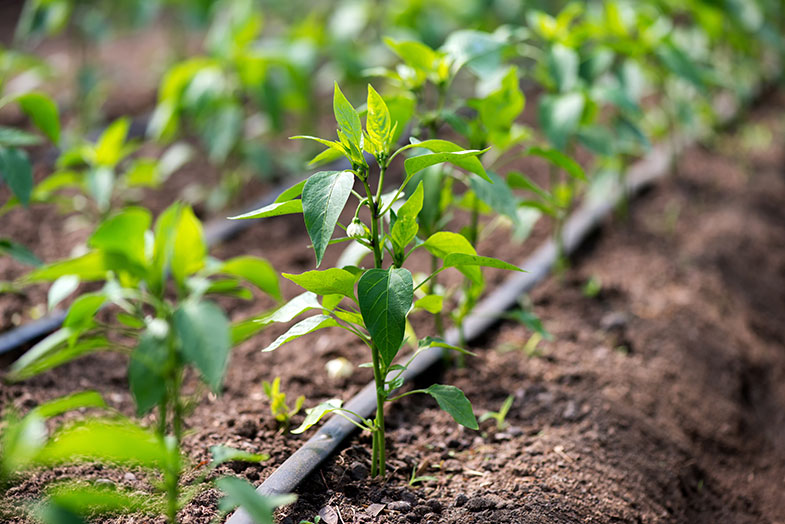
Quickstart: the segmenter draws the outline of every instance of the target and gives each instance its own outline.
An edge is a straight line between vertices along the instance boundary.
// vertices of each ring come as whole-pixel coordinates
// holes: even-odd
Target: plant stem
[[[437,285],[437,279],[439,260],[435,255],[431,255],[431,272],[432,274],[430,286],[429,285],[432,294]],[[435,329],[439,337],[444,337],[444,326],[442,317],[441,312],[436,312],[434,316]]]
[[[384,475],[386,471],[385,450],[385,438],[384,407],[385,398],[384,389],[384,382],[385,378],[378,347],[372,342],[371,347],[377,406],[376,417],[372,434],[372,459],[371,476]],[[381,205],[381,193],[386,165],[381,165],[379,184],[376,197],[374,196],[367,180],[367,174],[362,179],[369,203],[369,207],[371,211],[371,243],[374,255],[374,268],[382,269],[383,260],[382,237],[379,220],[379,213]]]

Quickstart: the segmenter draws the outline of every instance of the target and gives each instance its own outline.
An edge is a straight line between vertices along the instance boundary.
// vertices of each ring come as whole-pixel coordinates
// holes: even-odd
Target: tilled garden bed
[[[368,479],[370,443],[364,435],[348,445],[299,488],[299,502],[280,511],[279,521],[297,523],[321,513],[323,522],[777,522],[785,518],[785,499],[780,488],[785,477],[785,332],[781,320],[785,297],[785,165],[782,123],[776,119],[784,104],[780,96],[768,99],[752,122],[774,132],[773,145],[764,151],[744,151],[739,128],[722,137],[718,148],[689,150],[678,166],[678,176],[667,180],[636,202],[628,219],[615,219],[579,254],[569,271],[538,288],[530,297],[555,341],[542,343],[527,355],[523,350],[532,333],[514,324],[503,324],[472,347],[479,357],[467,359],[465,368],[446,367],[432,372],[464,390],[479,414],[499,408],[509,394],[515,398],[503,430],[488,420],[478,433],[458,427],[430,401],[405,399],[389,411],[390,474],[382,481]],[[227,444],[272,455],[261,465],[234,463],[227,466],[257,484],[305,440],[278,432],[262,392],[261,381],[281,376],[284,390],[293,397],[304,393],[307,407],[334,396],[348,399],[372,378],[369,370],[357,368],[350,378],[331,380],[324,371],[325,362],[340,355],[357,364],[369,360],[364,347],[341,333],[324,331],[266,355],[258,351],[284,329],[275,327],[235,349],[223,396],[207,398],[192,410],[185,444],[196,473],[211,444]],[[3,400],[26,410],[46,399],[87,387],[103,391],[112,407],[131,415],[134,406],[126,385],[124,356],[105,354],[88,357],[21,384],[3,387]],[[217,255],[262,254],[284,272],[309,270],[312,258],[301,221],[282,219],[257,225],[217,250]],[[36,495],[47,481],[78,476],[147,491],[151,486],[142,471],[118,471],[93,465],[59,468],[28,477],[7,492],[9,506]],[[217,515],[215,490],[205,489],[181,511],[182,522],[206,522]],[[513,261],[522,259],[526,248],[509,248],[498,234],[477,251]],[[163,522],[144,515],[116,517],[106,522]],[[263,303],[236,305],[233,317],[261,310]],[[593,297],[583,289],[592,277],[601,284]],[[435,477],[410,485],[413,469],[417,476]],[[415,326],[423,334],[431,324],[424,320]],[[283,287],[287,297],[295,293],[293,285]],[[9,522],[23,521],[8,512]]]

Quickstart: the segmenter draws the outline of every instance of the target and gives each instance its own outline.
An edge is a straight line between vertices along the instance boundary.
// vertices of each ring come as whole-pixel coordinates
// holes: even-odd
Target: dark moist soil
[[[614,219],[578,254],[570,270],[540,286],[530,297],[554,339],[526,353],[532,334],[516,324],[504,323],[473,346],[479,357],[468,359],[464,368],[443,367],[422,378],[460,386],[480,413],[498,409],[509,394],[515,399],[502,431],[486,420],[478,433],[459,427],[428,398],[409,396],[388,410],[389,476],[383,481],[368,479],[370,440],[365,436],[356,437],[298,489],[299,502],[279,512],[279,523],[295,523],[322,513],[323,522],[521,523],[528,522],[628,522],[733,523],[785,521],[785,328],[785,161],[781,115],[785,99],[780,95],[768,99],[749,122],[722,136],[712,149],[692,148],[678,164],[678,176],[664,181],[636,202],[628,219]],[[324,331],[267,354],[258,351],[286,329],[276,325],[235,350],[222,397],[203,395],[189,418],[185,449],[191,460],[190,479],[200,473],[210,445],[226,444],[272,456],[260,465],[232,463],[216,472],[238,474],[258,485],[306,439],[277,432],[260,383],[280,375],[283,389],[292,397],[307,395],[306,407],[332,397],[349,398],[371,379],[368,369],[357,369],[349,378],[329,379],[324,369],[328,360],[342,356],[357,364],[370,359],[363,347],[341,332]],[[131,416],[134,407],[127,391],[125,357],[106,354],[91,356],[20,384],[2,386],[2,403],[25,411],[50,398],[85,388],[101,390],[110,405]],[[281,270],[299,273],[314,266],[300,221],[285,218],[261,223],[216,250],[219,258],[244,253],[266,256]],[[88,465],[30,473],[14,483],[0,502],[0,521],[26,522],[15,507],[40,494],[48,482],[70,478],[100,479],[134,490],[150,491],[152,478],[143,472]],[[205,485],[179,515],[184,523],[204,523],[217,516],[217,492]],[[517,261],[544,235],[542,226],[525,247],[509,245],[499,231],[481,244],[480,253]],[[234,319],[274,305],[263,297],[254,303],[231,304]],[[164,522],[149,515],[131,515],[102,520],[111,523]],[[601,282],[599,294],[589,298],[583,289],[590,277]],[[774,135],[768,147],[752,147],[750,137]],[[420,335],[428,334],[430,320],[418,319],[414,325]],[[332,249],[324,267],[334,261],[340,250]],[[410,484],[413,469],[419,477],[435,477]],[[289,298],[298,291],[289,283],[283,290]]]

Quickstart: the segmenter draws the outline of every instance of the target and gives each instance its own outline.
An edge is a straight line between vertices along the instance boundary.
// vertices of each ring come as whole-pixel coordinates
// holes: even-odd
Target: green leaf
[[[129,207],[102,222],[88,240],[88,245],[94,248],[125,255],[128,259],[141,265],[146,265],[145,246],[145,233],[150,227],[152,219],[149,211],[139,207]]]
[[[130,125],[130,120],[124,117],[116,120],[108,126],[99,139],[95,148],[95,162],[98,166],[115,167],[127,153],[124,146]]]
[[[269,262],[263,259],[251,256],[239,256],[224,262],[220,269],[220,273],[228,274],[242,278],[250,282],[261,290],[277,300],[281,300],[280,286],[279,288],[278,274]]]
[[[389,38],[385,38],[385,42],[407,65],[424,73],[432,73],[439,55],[436,52],[426,45],[416,41],[395,41]]]
[[[342,401],[339,399],[332,399],[319,404],[312,408],[306,409],[306,416],[301,425],[297,428],[291,431],[291,433],[296,434],[302,433],[317,423],[326,415],[342,408]]]
[[[376,151],[380,153],[386,151],[390,142],[392,127],[392,122],[389,110],[383,99],[369,83],[368,86],[367,109],[368,107],[366,126],[369,139],[376,147]]]
[[[64,275],[53,282],[48,292],[47,299],[47,306],[50,311],[69,295],[75,291],[79,285],[79,280],[78,276],[72,275]]]
[[[301,287],[320,296],[337,294],[355,300],[354,286],[357,279],[355,275],[348,271],[338,268],[332,268],[325,270],[316,270],[310,271],[300,274],[290,274],[284,273],[281,275],[295,283]]]
[[[456,422],[470,429],[479,430],[478,423],[472,409],[471,404],[462,391],[454,386],[435,384],[424,390],[430,395],[435,398],[440,408],[450,414]]]
[[[502,177],[492,172],[488,174],[492,181],[492,183],[476,178],[470,179],[470,184],[472,189],[478,198],[496,212],[506,216],[515,222],[518,222],[517,211],[519,201]]]
[[[365,272],[358,281],[358,301],[363,320],[374,344],[378,350],[386,366],[390,365],[398,352],[404,338],[406,316],[412,304],[413,298],[413,284],[411,272],[404,268],[389,268],[388,270],[378,269],[371,269]]]
[[[348,171],[326,171],[314,174],[306,182],[303,189],[302,202],[305,224],[315,252],[318,268],[331,238],[338,219],[350,195],[354,181],[354,174]]]
[[[23,245],[6,238],[0,238],[0,255],[7,255],[24,264],[35,267],[40,267],[42,263],[35,254]]]
[[[131,354],[128,369],[129,388],[136,404],[137,410],[137,415],[142,416],[156,406],[165,398],[167,384],[164,375],[168,361],[170,357],[167,345],[167,340],[156,337],[149,333],[144,333],[140,338],[137,346]]]
[[[705,82],[702,74],[702,70],[686,53],[676,46],[673,42],[668,41],[657,47],[656,51],[659,57],[668,69],[675,74],[690,83],[700,91],[706,88]]]
[[[52,99],[45,95],[38,93],[26,93],[16,98],[22,111],[30,117],[36,126],[43,133],[55,144],[59,144],[60,132],[60,126],[58,110],[56,105]]]
[[[571,177],[583,181],[587,181],[585,173],[583,169],[577,162],[560,151],[553,149],[545,149],[537,147],[527,149],[526,154],[540,157],[545,159],[554,165],[562,169]]]
[[[491,131],[507,132],[523,110],[525,103],[525,97],[519,86],[518,71],[517,67],[511,67],[502,80],[500,88],[478,101],[477,106],[480,118],[485,126]]]
[[[540,318],[530,311],[519,310],[515,310],[504,314],[502,318],[507,318],[518,322],[532,331],[541,335],[545,339],[549,341],[553,340],[553,335],[546,330]]]
[[[272,351],[284,344],[288,342],[317,330],[329,327],[340,326],[333,318],[326,315],[316,315],[307,318],[297,323],[261,351],[266,352]]]
[[[453,253],[460,253],[470,255],[476,255],[476,251],[465,237],[456,233],[443,231],[433,234],[422,244],[431,254],[443,260],[449,255]],[[462,266],[456,268],[475,283],[482,283],[482,278],[481,269],[477,266]]]
[[[33,185],[32,167],[27,153],[21,149],[0,147],[0,178],[6,182],[13,193],[26,208],[29,204]]]
[[[173,327],[181,343],[181,348],[184,358],[193,364],[199,370],[205,381],[215,393],[220,392],[228,362],[231,345],[229,322],[222,310],[212,302],[202,301],[198,302],[188,302],[180,306],[173,315]]]
[[[161,439],[147,430],[127,421],[110,421],[95,419],[69,425],[56,432],[36,457],[36,463],[47,466],[69,463],[88,462],[114,463],[129,466],[136,465],[144,467],[162,469],[169,460],[169,453]]]
[[[284,202],[292,200],[301,196],[304,188],[304,186],[307,180],[301,180],[301,181],[285,190],[281,192],[275,200],[275,202]]]
[[[53,281],[64,275],[76,275],[83,281],[89,281],[104,280],[106,276],[107,268],[103,254],[97,251],[93,251],[76,258],[50,264],[41,267],[33,271],[26,276],[25,280],[29,282],[48,281]]]
[[[405,248],[415,237],[419,228],[417,221],[417,217],[423,206],[423,198],[424,192],[422,180],[414,191],[408,198],[398,211],[397,218],[391,232],[391,238],[396,248],[396,252],[402,252]]]
[[[234,220],[241,219],[264,218],[283,215],[301,213],[303,212],[303,205],[300,199],[281,202],[276,202],[252,211],[231,217],[228,218]]]
[[[444,341],[443,339],[428,336],[418,341],[418,351],[433,347],[438,347],[451,350],[463,354],[471,356],[477,356],[476,354],[461,347],[450,344]]]
[[[321,310],[322,308],[315,294],[311,292],[306,292],[292,299],[271,313],[266,313],[262,315],[238,322],[232,325],[232,343],[236,344],[249,338],[260,331],[273,322],[289,322],[301,314],[308,310],[317,309]]]
[[[213,458],[209,465],[212,470],[219,465],[226,462],[235,461],[249,462],[256,463],[265,461],[271,458],[266,454],[259,454],[251,453],[228,446],[220,445],[210,446],[210,452]]]
[[[63,322],[63,326],[76,330],[81,330],[85,329],[91,325],[94,316],[106,300],[106,295],[100,293],[85,293],[78,297],[71,305]]]
[[[405,159],[404,165],[408,178],[429,166],[445,162],[449,162],[490,181],[480,161],[476,157],[488,150],[465,150],[459,146],[449,141],[437,139],[433,139],[414,143],[406,148],[416,147],[430,150],[433,154],[425,154]]]
[[[9,147],[22,147],[36,145],[41,143],[42,139],[36,135],[28,133],[24,131],[10,127],[0,126],[0,146]]]
[[[185,281],[186,277],[203,268],[206,260],[207,250],[201,223],[194,214],[190,206],[183,206],[180,212],[173,232],[174,236],[173,243],[171,263],[172,274],[177,282],[182,286]]]
[[[571,91],[577,86],[579,75],[579,58],[577,52],[567,47],[560,43],[556,43],[550,47],[548,54],[547,63],[550,75],[553,79],[557,89],[562,93]]]
[[[432,314],[439,314],[442,310],[444,297],[440,295],[429,294],[418,300],[414,304],[414,309],[422,309]]]
[[[50,418],[72,410],[83,408],[105,408],[107,406],[102,396],[97,391],[83,391],[77,393],[57,398],[42,404],[33,409],[36,414],[44,418]]]
[[[526,271],[512,264],[495,258],[461,253],[449,253],[444,259],[444,267],[451,267],[478,266],[496,268],[514,271],[524,272]]]
[[[293,503],[297,499],[296,495],[282,495],[264,496],[255,491],[254,487],[244,479],[237,477],[222,477],[216,480],[216,486],[227,495],[221,499],[220,505],[221,511],[229,511],[233,508],[239,506],[247,512],[256,524],[274,524],[273,512],[276,508]]]
[[[123,489],[118,490],[114,485],[100,485],[94,484],[86,485],[81,481],[65,481],[47,489],[47,502],[78,515],[90,516],[104,514],[128,514],[136,512],[155,511],[157,502],[147,494]]]
[[[543,96],[540,102],[539,111],[539,119],[546,135],[553,145],[560,150],[564,150],[571,135],[576,132],[584,109],[585,101],[582,93],[572,92],[564,94]]]
[[[343,132],[352,143],[356,146],[358,150],[362,151],[363,138],[361,121],[358,113],[348,101],[341,91],[336,81],[334,87],[333,109],[336,121]]]

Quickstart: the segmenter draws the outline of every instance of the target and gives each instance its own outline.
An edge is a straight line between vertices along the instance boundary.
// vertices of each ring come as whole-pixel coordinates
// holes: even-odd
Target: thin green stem
[[[438,273],[441,271],[438,267],[438,263],[439,259],[435,256],[431,254],[431,276],[427,277],[431,280],[430,288],[432,293],[438,283],[437,278]],[[444,335],[444,325],[442,316],[440,311],[434,314],[434,321],[436,333],[442,338]]]
[[[407,396],[420,393],[427,394],[427,391],[423,389],[415,389],[399,395],[390,399],[388,399],[389,402],[393,402]]]

